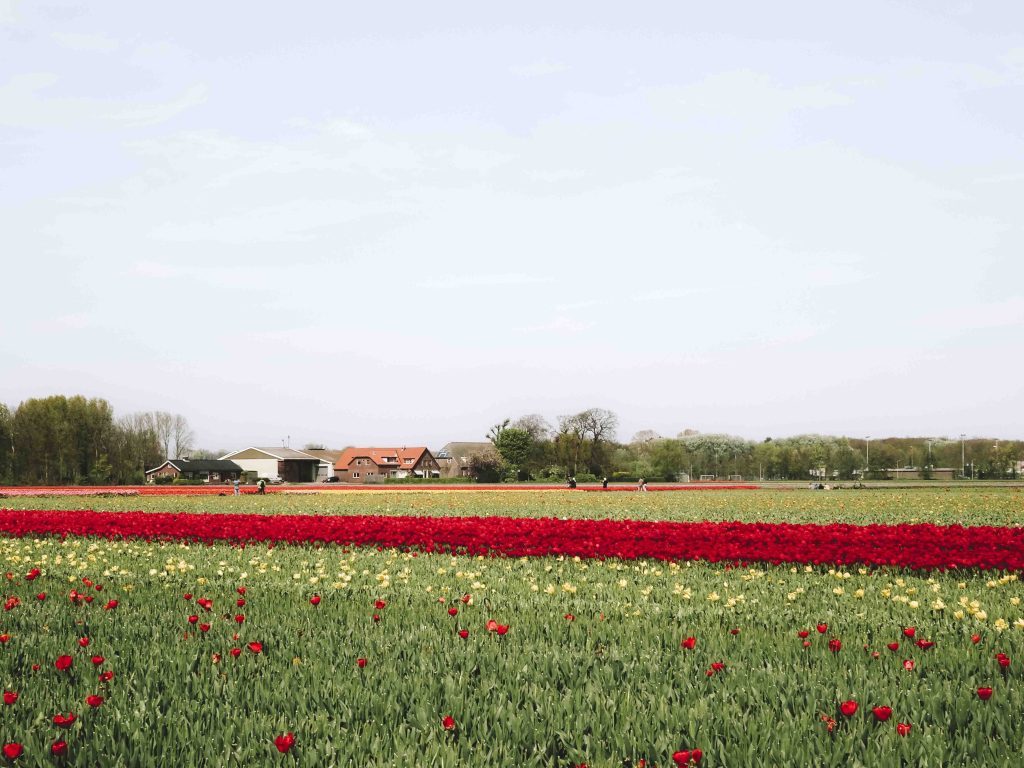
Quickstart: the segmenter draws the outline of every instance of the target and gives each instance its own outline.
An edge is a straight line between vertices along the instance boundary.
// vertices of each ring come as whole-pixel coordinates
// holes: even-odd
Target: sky
[[[1024,437],[1024,4],[1016,2],[562,3],[103,3],[0,0],[0,403],[59,394],[106,398],[118,415],[158,409],[186,415],[202,448],[231,450],[250,445],[423,444],[482,439],[493,423],[535,412],[549,419],[598,406],[616,412],[622,441],[641,429],[671,437],[687,428],[759,439],[804,433]]]

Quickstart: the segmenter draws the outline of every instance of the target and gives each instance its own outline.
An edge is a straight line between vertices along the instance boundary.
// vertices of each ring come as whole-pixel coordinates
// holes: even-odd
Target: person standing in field
[[[261,477],[258,482],[257,487],[257,492],[261,495],[265,495],[265,489],[266,483],[266,479]]]
[[[609,482],[607,477],[605,476],[602,481],[602,486],[605,491],[606,489],[607,491]]]
[[[233,482],[233,495],[240,495],[240,487],[239,479],[235,478]]]

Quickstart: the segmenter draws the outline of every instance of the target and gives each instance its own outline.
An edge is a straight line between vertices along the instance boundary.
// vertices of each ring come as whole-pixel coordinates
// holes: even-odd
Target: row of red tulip
[[[464,517],[255,515],[235,514],[112,513],[90,511],[0,510],[0,533],[15,536],[51,534],[172,540],[247,542],[252,541],[308,542],[410,548],[426,551],[517,556],[567,555],[594,558],[654,558],[668,560],[828,564],[861,564],[928,569],[974,568],[1024,570],[1024,528],[943,526],[929,524],[879,525],[707,522],[689,523],[540,518]]]

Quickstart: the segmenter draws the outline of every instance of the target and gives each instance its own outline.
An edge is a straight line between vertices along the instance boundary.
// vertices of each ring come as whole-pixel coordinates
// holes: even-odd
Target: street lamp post
[[[965,433],[961,433],[960,438],[961,436],[962,459],[961,466],[961,477],[965,477],[965,466],[966,468],[965,459],[965,449],[964,447]]]
[[[870,463],[869,458],[870,440],[870,436],[866,436],[866,447],[865,470],[865,480],[869,471]]]

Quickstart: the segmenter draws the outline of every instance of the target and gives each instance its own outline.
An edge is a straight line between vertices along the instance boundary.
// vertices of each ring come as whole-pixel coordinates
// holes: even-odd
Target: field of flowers
[[[1024,521],[1024,487],[979,490],[956,488],[842,491],[774,490],[697,491],[673,493],[609,493],[560,490],[507,492],[492,490],[470,491],[445,489],[356,492],[290,493],[239,496],[71,497],[0,497],[0,509],[84,509],[127,511],[282,514],[549,517],[624,520],[781,522],[804,523],[931,523],[939,525],[1021,525]]]
[[[977,494],[736,492],[708,494],[583,494],[415,493],[170,499],[2,499],[0,517],[0,553],[6,572],[0,628],[3,757],[15,765],[602,766],[950,765],[1017,766],[1024,762],[1019,720],[1024,707],[1020,668],[1024,650],[1024,591],[1016,570],[922,570],[866,565],[731,563],[562,556],[501,557],[321,543],[211,543],[32,533],[31,524],[60,521],[59,508],[165,512],[193,538],[217,527],[255,536],[263,525],[295,533],[301,525],[335,525],[326,515],[393,514],[398,524],[417,525],[420,518],[487,516],[623,520],[788,520],[821,524],[909,522],[1020,525],[1022,494],[1009,490]],[[111,532],[109,515],[75,514],[82,532]],[[230,515],[276,513],[311,516],[267,521]],[[117,523],[126,526],[153,523],[153,515],[125,515]],[[921,549],[913,536],[902,544],[905,563]],[[1015,552],[1016,528],[1002,532],[1007,552]],[[562,521],[525,521],[523,531]],[[444,519],[429,523],[434,536],[444,529]],[[717,529],[724,548],[733,532]]]

